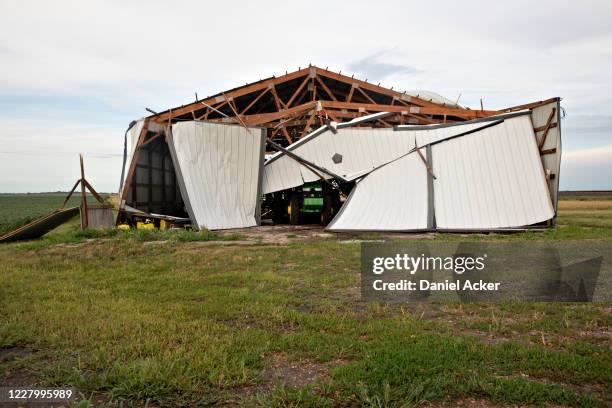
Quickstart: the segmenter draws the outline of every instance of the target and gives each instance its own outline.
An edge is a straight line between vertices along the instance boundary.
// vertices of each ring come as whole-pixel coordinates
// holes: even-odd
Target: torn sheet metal
[[[526,109],[521,111],[495,115],[484,118],[480,118],[458,123],[437,124],[423,125],[401,125],[394,128],[397,131],[406,132],[406,137],[417,140],[417,146],[422,146],[469,132],[480,128],[497,121],[504,119],[509,119],[518,116],[529,115],[531,111]]]
[[[446,124],[424,125],[409,125],[397,126],[396,130],[411,132],[411,137],[416,137],[420,146],[448,137],[455,127],[462,125],[464,130],[477,127],[487,122],[530,114],[533,128],[538,130],[535,134],[535,139],[539,143],[542,139],[545,132],[544,128],[552,113],[552,120],[544,143],[541,148],[541,160],[544,170],[550,172],[549,189],[554,209],[557,207],[561,152],[561,113],[560,98],[556,100],[548,104],[529,109],[482,118],[451,125]],[[429,134],[424,134],[418,131],[427,129],[437,130]]]
[[[427,173],[426,168],[417,154],[410,154],[402,158],[382,166],[357,183],[338,214],[326,229],[333,231],[356,230],[412,231],[427,229],[428,214]]]
[[[394,128],[357,128],[353,126],[383,118],[390,113],[381,113],[357,118],[349,122],[338,124],[336,134],[324,126],[286,148],[293,153],[348,180],[354,179],[365,174],[382,165],[396,159],[412,150],[416,145],[421,146],[479,128],[491,122],[529,113],[529,111],[522,112],[501,115],[455,124],[417,125],[407,125]],[[305,183],[319,180],[318,176],[293,159],[280,152],[272,156],[265,164],[263,188],[264,194],[283,190],[299,186]],[[341,160],[337,160],[337,155],[341,156]]]
[[[473,131],[453,132],[449,136],[419,147],[428,149],[425,164],[415,150],[373,171],[358,183],[341,210],[328,227],[331,231],[356,230],[401,231],[434,230],[489,230],[515,228],[531,225],[550,220],[554,215],[529,114],[513,115],[486,124],[482,122]],[[432,168],[432,175],[427,170],[426,163]]]
[[[389,128],[374,129],[353,127],[358,124],[370,122],[387,116],[391,114],[384,112],[357,118],[349,122],[337,124],[336,133],[332,132],[327,126],[323,126],[290,146],[286,149],[317,165],[343,177],[365,171],[369,171],[406,153],[413,147],[413,142]],[[281,153],[276,153],[265,163],[263,189],[264,194],[299,186],[307,182],[315,181],[320,178],[307,168],[288,156]],[[342,160],[337,160],[339,154]]]
[[[239,125],[190,121],[173,124],[171,134],[166,137],[177,175],[182,197],[193,224],[199,229],[205,228],[210,230],[240,228],[258,225],[260,221],[260,202],[265,140],[264,130],[257,128],[245,128]]]

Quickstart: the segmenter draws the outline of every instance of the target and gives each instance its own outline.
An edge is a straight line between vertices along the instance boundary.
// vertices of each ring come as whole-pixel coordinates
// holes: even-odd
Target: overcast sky
[[[502,4],[488,1],[441,2],[405,1],[214,2],[192,1],[1,1],[0,6],[0,192],[31,192],[69,189],[78,177],[78,152],[85,153],[87,179],[100,191],[114,191],[118,188],[123,146],[123,132],[130,121],[146,115],[145,107],[160,110],[193,101],[195,91],[201,97],[313,63],[401,90],[432,90],[476,109],[483,97],[485,109],[496,109],[560,95],[567,117],[562,121],[563,153],[560,181],[562,189],[612,189],[612,2],[514,1]]]

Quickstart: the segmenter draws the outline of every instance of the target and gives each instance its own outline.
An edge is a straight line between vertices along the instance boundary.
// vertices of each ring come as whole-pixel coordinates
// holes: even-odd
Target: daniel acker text
[[[420,271],[451,271],[460,276],[467,271],[481,271],[485,269],[486,254],[478,257],[469,256],[446,257],[421,255],[416,257],[405,254],[397,254],[392,257],[375,257],[372,261],[372,272],[376,275],[381,275],[386,271],[405,271],[413,275]],[[382,279],[375,279],[372,284],[374,291],[411,291],[422,290],[445,291],[498,291],[500,282],[486,282],[482,280],[473,281],[469,279],[458,281],[451,281],[447,280],[436,282],[426,279],[403,279],[392,282],[387,282]]]

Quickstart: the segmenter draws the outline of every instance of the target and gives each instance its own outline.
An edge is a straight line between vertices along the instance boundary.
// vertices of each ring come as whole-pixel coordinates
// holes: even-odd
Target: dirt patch
[[[314,239],[326,239],[333,238],[335,235],[324,232],[324,227],[320,225],[281,225],[264,225],[247,228],[222,231],[216,231],[219,236],[234,235],[239,235],[249,241],[254,241],[266,244],[271,244],[286,245],[296,242],[302,242]],[[237,241],[228,241],[232,243]]]
[[[494,345],[506,342],[511,340],[511,338],[500,336],[496,336],[488,332],[477,330],[464,329],[460,330],[457,330],[456,333],[459,336],[469,336],[475,338],[482,343],[490,345]]]
[[[79,248],[87,244],[85,243],[60,243],[52,245],[53,248],[64,248],[68,249],[75,248]]]
[[[143,242],[143,245],[148,246],[163,245],[169,242],[168,240],[161,240],[157,241],[149,241]]]
[[[9,368],[0,379],[0,384],[7,387],[16,386],[32,386],[40,384],[40,377],[35,373],[23,368]],[[32,355],[33,352],[24,347],[14,346],[15,347],[0,348],[0,363],[9,363],[15,360],[18,360],[26,358]]]
[[[395,232],[382,232],[378,233],[364,232],[344,232],[340,233],[336,233],[336,239],[349,242],[374,241],[392,241],[403,240],[430,239],[435,239],[436,234],[431,232],[423,233]]]
[[[463,399],[456,401],[451,402],[433,403],[426,403],[423,407],[432,408],[453,408],[457,407],[474,408],[487,408],[500,407],[500,405],[493,404],[492,402],[482,399],[476,399],[471,398],[467,399]]]
[[[318,363],[307,360],[295,361],[290,361],[285,353],[276,353],[266,357],[266,367],[262,373],[263,383],[272,384],[280,383],[292,387],[301,388],[319,379],[324,379],[329,377],[329,367],[337,363]]]
[[[364,233],[337,233],[326,231],[324,226],[315,224],[303,225],[299,225],[278,224],[276,225],[264,225],[240,229],[235,229],[224,231],[216,231],[220,236],[231,235],[238,235],[249,241],[254,241],[266,244],[286,245],[297,242],[305,242],[325,240],[334,240],[354,242],[360,242],[364,240],[402,240],[425,239],[431,239],[435,238],[435,233]]]
[[[40,384],[41,380],[38,375],[34,373],[27,370],[21,369],[19,370],[11,370],[0,380],[0,384],[5,387],[12,387],[17,386],[21,387],[28,386],[35,386]]]
[[[12,347],[0,348],[0,363],[12,360],[18,358],[22,358],[26,357],[30,354],[29,350],[23,347],[17,346]]]
[[[274,353],[265,357],[265,367],[260,376],[261,381],[257,384],[240,387],[232,390],[243,397],[249,397],[258,394],[267,394],[278,385],[301,388],[318,380],[328,379],[330,369],[339,365],[346,364],[346,361],[339,359],[324,363],[319,363],[309,360],[290,360],[286,353]]]
[[[254,241],[241,240],[229,241],[212,240],[210,241],[200,241],[186,242],[181,246],[181,250],[187,251],[187,252],[207,247],[228,246],[251,246],[257,243]]]

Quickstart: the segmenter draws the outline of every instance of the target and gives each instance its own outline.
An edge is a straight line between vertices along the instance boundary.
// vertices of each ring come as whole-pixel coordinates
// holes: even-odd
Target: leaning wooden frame
[[[112,212],[112,205],[105,203],[103,198],[99,194],[85,178],[83,158],[82,153],[80,156],[80,164],[81,178],[78,179],[66,197],[59,210],[63,210],[65,206],[79,185],[81,186],[80,208],[81,230],[90,227],[90,216],[92,219],[91,228],[108,227],[112,227],[114,223],[114,218]],[[87,203],[87,189],[91,193],[96,200],[101,204],[93,205]]]

